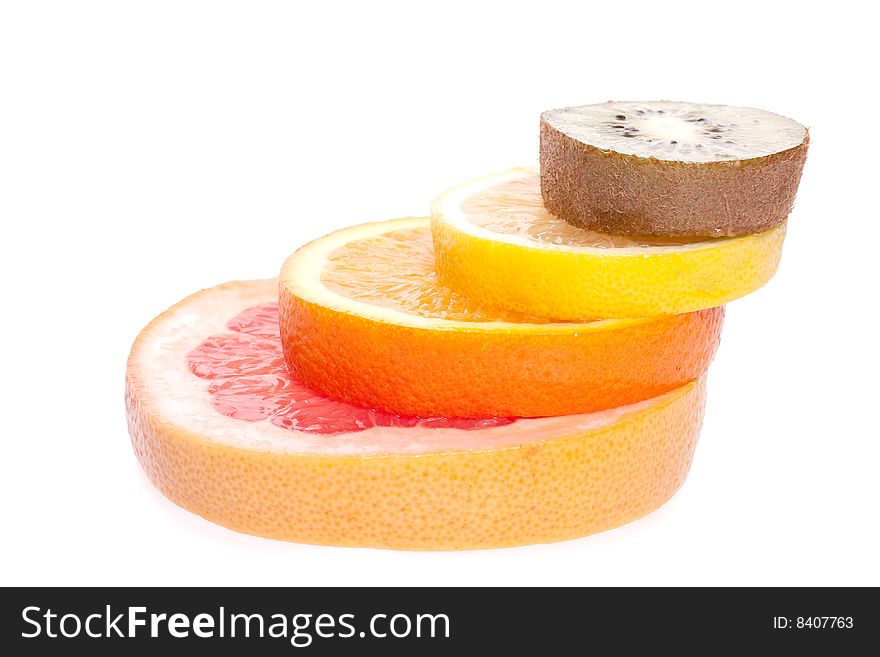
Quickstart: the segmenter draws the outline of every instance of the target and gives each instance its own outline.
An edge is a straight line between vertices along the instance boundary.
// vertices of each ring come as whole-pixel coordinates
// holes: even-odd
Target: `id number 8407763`
[[[853,628],[853,617],[833,616],[814,616],[790,618],[783,616],[775,616],[773,619],[773,625],[774,629],[849,629]]]

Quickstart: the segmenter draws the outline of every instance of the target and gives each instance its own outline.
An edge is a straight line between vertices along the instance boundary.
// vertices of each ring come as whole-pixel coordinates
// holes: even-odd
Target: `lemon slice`
[[[603,318],[633,318],[682,313],[719,306],[758,289],[772,277],[779,265],[786,223],[764,232],[746,236],[695,241],[615,236],[578,229],[549,213],[543,206],[537,169],[517,168],[483,177],[452,188],[434,199],[431,210],[437,274],[443,284],[476,302],[503,309],[567,321]]]

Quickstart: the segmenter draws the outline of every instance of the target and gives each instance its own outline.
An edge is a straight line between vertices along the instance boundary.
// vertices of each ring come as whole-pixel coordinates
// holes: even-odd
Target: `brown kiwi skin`
[[[575,226],[611,234],[630,236],[690,238],[729,237],[764,232],[782,223],[791,211],[807,154],[810,136],[808,130],[802,143],[792,148],[765,156],[751,159],[702,163],[668,161],[605,150],[580,142],[551,127],[542,115],[540,123],[540,178],[543,201],[547,210]]]

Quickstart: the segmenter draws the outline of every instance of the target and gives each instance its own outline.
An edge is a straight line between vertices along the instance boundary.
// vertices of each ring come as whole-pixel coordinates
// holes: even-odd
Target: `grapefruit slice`
[[[467,182],[442,194],[432,203],[432,223],[439,281],[475,301],[518,312],[572,321],[587,318],[645,317],[686,312],[719,306],[760,288],[774,275],[779,263],[785,232],[785,223],[762,233],[740,237],[702,240],[625,237],[594,232],[572,226],[548,212],[543,206],[538,170],[521,167]]]
[[[589,412],[630,404],[667,392],[702,375],[714,354],[720,334],[724,309],[638,320],[618,320],[581,323],[553,322],[533,315],[497,310],[471,301],[436,283],[429,219],[407,218],[346,228],[302,247],[284,263],[280,279],[281,337],[288,366],[299,381],[326,396],[388,412],[419,416],[498,417],[537,417]]]
[[[171,501],[218,524],[249,534],[306,543],[410,549],[457,549],[497,547],[568,539],[618,526],[658,508],[680,487],[689,469],[702,419],[705,385],[699,379],[650,400],[601,412],[553,418],[464,420],[394,416],[330,400],[305,388],[287,372],[281,355],[276,313],[277,280],[229,283],[194,294],[153,320],[136,339],[126,369],[126,403],[130,432],[136,456],[152,483]]]

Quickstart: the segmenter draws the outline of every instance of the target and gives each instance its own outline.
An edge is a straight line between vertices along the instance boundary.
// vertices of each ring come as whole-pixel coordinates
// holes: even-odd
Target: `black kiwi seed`
[[[615,116],[616,119],[621,120],[625,120],[626,118],[626,116],[621,114],[619,114]]]
[[[631,138],[636,136],[633,133],[629,132],[624,132],[623,135],[625,137]]]
[[[669,143],[674,145],[678,143],[676,140],[671,140]]]

